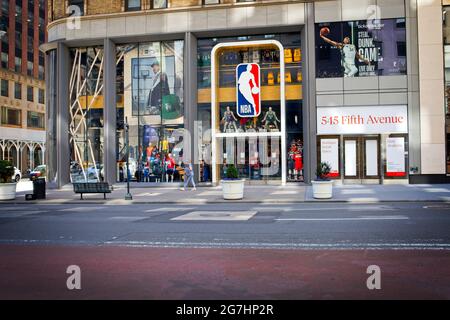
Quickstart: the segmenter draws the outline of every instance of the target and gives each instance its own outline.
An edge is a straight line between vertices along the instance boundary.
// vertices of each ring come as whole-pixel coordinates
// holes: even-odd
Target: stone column
[[[103,161],[104,169],[104,180],[110,184],[114,184],[117,179],[116,168],[117,164],[116,157],[117,152],[116,147],[116,125],[117,113],[116,106],[117,102],[116,95],[116,48],[115,43],[109,38],[104,39],[104,75],[103,80],[104,114],[103,112],[104,129],[103,133],[104,137],[104,157]]]
[[[70,60],[69,50],[67,46],[62,43],[58,43],[57,48],[57,81],[56,88],[57,92],[56,103],[56,114],[57,118],[56,129],[56,155],[49,154],[49,157],[56,156],[57,158],[57,168],[56,183],[58,188],[60,188],[66,184],[70,183],[70,158],[69,135],[69,124],[70,120],[69,113],[69,80],[70,72],[69,68]]]
[[[316,119],[316,93],[315,56],[314,23],[314,3],[305,3],[305,26],[302,31],[302,55],[303,59],[302,63],[303,69],[303,83],[307,85],[303,86],[304,97],[303,100],[303,128],[304,150],[303,160],[304,162],[304,176],[305,182],[309,183],[313,179],[317,164]]]
[[[193,162],[195,158],[194,155],[197,150],[196,144],[199,142],[194,140],[194,125],[197,118],[197,38],[191,33],[189,32],[185,34],[184,53],[184,122],[185,126],[184,147],[184,154],[183,158]],[[199,171],[197,163],[193,163],[195,175],[194,180],[199,182]]]

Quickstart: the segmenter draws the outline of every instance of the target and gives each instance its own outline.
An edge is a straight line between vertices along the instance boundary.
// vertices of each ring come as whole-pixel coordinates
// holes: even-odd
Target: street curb
[[[253,204],[320,204],[328,203],[365,204],[396,203],[450,203],[450,201],[444,200],[391,200],[369,201],[330,200],[311,200],[299,201],[285,200],[287,201],[279,200],[270,201],[264,200],[265,201],[251,200],[214,200],[198,202],[174,201],[132,201],[127,202],[127,205],[161,204],[162,205],[192,205],[215,204]],[[123,199],[105,200],[99,200],[67,201],[52,201],[48,202],[48,200],[32,201],[0,201],[0,205],[29,205],[38,204],[53,205],[96,204],[100,204],[104,205],[109,203],[117,205],[123,205],[115,202],[116,200],[127,201]]]

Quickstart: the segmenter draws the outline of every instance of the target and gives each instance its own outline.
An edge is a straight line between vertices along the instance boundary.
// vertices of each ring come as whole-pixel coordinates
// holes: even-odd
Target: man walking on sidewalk
[[[185,174],[184,175],[184,186],[181,190],[185,191],[191,181],[193,188],[192,190],[195,191],[196,189],[195,183],[194,180],[194,173],[192,164],[188,161],[186,161],[184,165],[184,170]]]

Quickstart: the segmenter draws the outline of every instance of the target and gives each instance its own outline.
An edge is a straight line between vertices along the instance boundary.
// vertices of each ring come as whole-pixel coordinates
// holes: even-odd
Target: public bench
[[[104,198],[106,201],[106,193],[111,193],[111,188],[107,182],[82,183],[76,182],[78,183],[73,183],[73,188],[75,193],[80,193],[81,198],[79,199],[83,200],[83,194],[86,193],[102,193],[104,194]]]

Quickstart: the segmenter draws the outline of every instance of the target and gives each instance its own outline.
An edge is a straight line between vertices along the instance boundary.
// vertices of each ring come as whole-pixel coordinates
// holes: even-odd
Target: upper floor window
[[[21,100],[22,98],[22,87],[21,83],[15,83],[14,88],[14,95],[15,99],[17,99]]]
[[[27,101],[32,102],[34,101],[34,90],[32,86],[27,86]]]
[[[44,89],[38,89],[38,103],[43,104],[45,103],[45,93]]]
[[[9,88],[8,90],[9,81],[4,79],[1,79],[1,96],[8,97],[9,95]]]
[[[1,109],[1,124],[4,125],[21,126],[21,110],[19,109],[15,109],[4,106],[2,106]]]
[[[45,127],[45,114],[43,113],[28,111],[27,114],[27,127],[32,128],[44,129]]]
[[[220,0],[203,0],[203,4],[205,5],[216,4],[220,4]]]
[[[76,14],[84,15],[84,0],[69,0],[68,3],[69,6],[76,6],[79,8],[77,9],[73,9],[77,11],[72,11],[71,15],[78,15]]]
[[[153,0],[152,3],[153,6],[151,7],[154,9],[167,8],[167,0]]]
[[[253,2],[256,0],[238,0],[235,2]]]
[[[141,1],[139,0],[126,0],[125,3],[126,7],[126,11],[136,11],[141,10]]]

